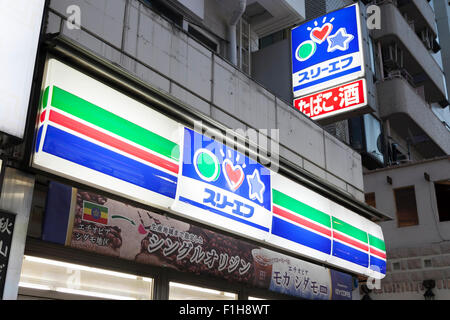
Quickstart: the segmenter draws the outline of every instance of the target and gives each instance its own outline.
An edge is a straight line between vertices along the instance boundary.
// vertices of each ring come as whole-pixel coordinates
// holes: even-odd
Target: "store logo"
[[[242,167],[239,165],[233,165],[233,164],[230,159],[225,159],[222,165],[224,169],[224,173],[226,181],[227,181],[228,185],[232,191],[235,191],[240,187],[244,180],[244,175],[245,177]]]
[[[196,151],[193,157],[193,162],[195,171],[201,179],[207,182],[214,182],[218,180],[222,171],[228,187],[232,192],[236,192],[243,184],[246,180],[248,185],[248,199],[256,200],[264,204],[264,197],[265,185],[262,181],[260,175],[259,170],[256,169],[250,174],[245,175],[244,170],[246,164],[243,165],[235,163],[239,161],[239,155],[236,156],[236,159],[225,158],[220,166],[219,160],[215,154],[206,148],[201,148]]]
[[[329,37],[327,40],[329,45],[327,51],[329,52],[333,52],[336,50],[347,51],[349,47],[349,43],[354,39],[354,36],[350,34],[347,34],[346,28],[340,28],[334,35]]]
[[[324,17],[322,21],[323,25],[319,27],[318,25],[318,21],[314,21],[314,28],[308,27],[307,26],[307,30],[310,31],[309,36],[311,38],[303,42],[297,47],[296,51],[295,56],[297,60],[302,62],[307,60],[313,56],[317,50],[317,45],[324,43],[326,39],[328,44],[327,52],[331,53],[337,50],[343,51],[347,51],[349,48],[349,43],[354,39],[353,35],[347,33],[346,27],[341,27],[337,32],[330,36],[330,35],[334,28],[333,22],[335,18],[331,18],[330,22],[326,22],[327,17]]]
[[[257,200],[261,203],[265,202],[264,201],[264,197],[265,185],[261,180],[260,177],[259,172],[255,169],[252,175],[248,175],[247,178],[248,183],[249,187],[249,198],[253,200]]]
[[[292,60],[292,80],[294,97],[299,97],[359,78],[364,75],[364,59],[362,48],[359,5],[354,4],[353,5],[337,10],[293,28],[291,32]]]
[[[212,182],[217,180],[219,176],[221,171],[219,162],[216,156],[210,150],[202,148],[196,151],[193,158],[194,162],[194,167],[196,172],[200,178],[208,182]]]
[[[182,156],[183,162],[177,186],[177,200],[172,210],[194,216],[198,219],[221,227],[225,224],[227,229],[231,229],[235,232],[248,234],[259,239],[266,237],[271,225],[271,172],[261,164],[247,156],[245,149],[235,145],[230,146],[224,143],[220,135],[205,135],[185,127],[184,131]]]
[[[325,40],[331,32],[334,26],[330,23],[326,23],[321,27],[316,27],[312,30],[310,34],[310,38],[315,42],[319,44],[320,44],[325,41]],[[310,26],[307,30],[311,30]],[[317,21],[314,23],[317,24]]]

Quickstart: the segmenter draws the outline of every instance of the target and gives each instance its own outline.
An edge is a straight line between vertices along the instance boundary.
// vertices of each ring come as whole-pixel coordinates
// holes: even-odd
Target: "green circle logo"
[[[309,59],[316,51],[317,47],[316,43],[311,40],[307,40],[303,42],[297,47],[295,55],[297,60],[300,61],[305,61]]]
[[[204,149],[200,149],[195,152],[193,159],[194,163],[194,167],[198,175],[204,180],[208,182],[216,181],[220,175],[220,167],[219,162],[217,158],[210,150]]]

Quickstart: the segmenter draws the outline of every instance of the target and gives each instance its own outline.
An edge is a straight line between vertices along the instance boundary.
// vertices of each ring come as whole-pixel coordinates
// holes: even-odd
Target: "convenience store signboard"
[[[317,120],[334,117],[338,115],[360,109],[368,105],[364,58],[359,6],[357,3],[305,22],[291,30],[292,68],[293,107],[312,119]]]
[[[294,97],[299,97],[350,81],[364,76],[364,60],[363,53],[359,4],[355,4],[329,13],[295,27],[291,30],[292,70],[292,84]]]
[[[44,78],[40,110],[37,122],[37,132],[32,163],[33,167],[148,205],[165,209],[184,217],[251,239],[275,246],[299,255],[361,274],[381,279],[385,276],[386,252],[381,227],[307,188],[270,170],[238,151],[190,129],[104,84],[54,59],[48,59]],[[107,223],[110,213],[103,208],[86,206],[84,214],[89,221],[101,224]]]

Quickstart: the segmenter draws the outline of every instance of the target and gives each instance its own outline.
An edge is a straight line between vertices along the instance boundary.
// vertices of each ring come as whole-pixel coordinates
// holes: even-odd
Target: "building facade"
[[[388,269],[386,279],[369,285],[374,291],[362,286],[361,297],[376,299],[422,299],[432,297],[434,293],[436,299],[448,299],[447,281],[445,216],[449,209],[448,203],[443,200],[448,192],[448,161],[450,137],[448,91],[449,86],[448,75],[450,71],[448,64],[449,12],[450,8],[447,1],[364,1],[367,25],[367,42],[369,55],[366,59],[368,91],[373,98],[371,111],[359,116],[349,113],[338,121],[318,121],[325,130],[360,153],[364,172],[364,189],[366,201],[391,216],[393,220],[380,223],[386,236]],[[349,4],[349,1],[306,1],[306,12],[308,20]],[[260,78],[264,83],[288,100],[292,100],[292,91],[277,89],[284,75],[280,71],[275,78]],[[264,51],[273,52],[289,46],[289,39],[285,38],[268,46],[254,55],[261,55]]]
[[[292,108],[290,74],[278,81],[290,59],[285,30],[304,22],[310,9],[304,1],[223,1],[156,1],[139,0],[91,1],[35,0],[36,8],[10,4],[8,8],[11,19],[23,25],[35,19],[41,28],[34,44],[25,38],[17,46],[32,45],[29,68],[23,73],[28,82],[30,100],[22,101],[23,125],[9,130],[12,121],[2,115],[0,207],[2,218],[3,299],[233,299],[266,298],[359,299],[358,279],[382,279],[386,271],[386,249],[382,229],[377,223],[391,218],[388,214],[365,203],[364,154],[337,138],[319,124]],[[435,77],[424,93],[434,102],[443,102],[442,80]],[[445,154],[446,146],[438,131],[432,138],[436,154]],[[16,75],[20,59],[10,56],[4,61]],[[13,112],[5,102],[1,113],[16,119]],[[352,3],[334,3],[323,10],[333,10]],[[366,48],[368,30],[364,27]],[[276,51],[274,45],[286,48]]]
[[[387,276],[381,282],[368,284],[373,291],[363,286],[362,297],[376,299],[448,299],[446,248],[448,244],[445,217],[450,207],[445,199],[448,193],[450,137],[448,91],[448,20],[449,4],[445,1],[367,1],[367,6],[376,5],[380,11],[380,25],[369,30],[372,51],[370,67],[373,77],[377,100],[374,112],[363,116],[346,119],[324,126],[327,130],[360,152],[364,169],[364,187],[366,202],[395,218],[391,221],[381,223],[387,242]]]

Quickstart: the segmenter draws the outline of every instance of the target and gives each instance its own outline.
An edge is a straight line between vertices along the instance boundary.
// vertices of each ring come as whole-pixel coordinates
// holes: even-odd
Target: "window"
[[[163,16],[167,19],[171,21],[175,24],[181,27],[183,22],[183,15],[182,15],[174,10],[168,6],[166,2],[161,0],[143,0],[143,2],[149,6],[152,10],[159,14]]]
[[[258,40],[259,42],[259,49],[262,49],[271,45],[275,43],[283,40],[288,38],[290,30],[288,29],[285,29],[278,31],[271,34],[263,37]]]
[[[233,293],[220,291],[207,288],[205,288],[189,285],[173,282],[169,282],[169,300],[237,300],[237,294]]]
[[[448,181],[439,182],[435,182],[434,184],[435,188],[437,205],[439,218],[439,221],[443,222],[444,221],[450,221],[450,180],[446,180]]]
[[[376,208],[376,206],[375,193],[373,192],[371,193],[369,193],[365,194],[365,202],[369,205],[375,208]]]
[[[375,62],[374,45],[373,39],[370,36],[369,39],[369,46],[370,64],[371,70],[374,76],[376,73]]]
[[[397,221],[398,227],[404,227],[418,225],[418,218],[417,207],[416,203],[415,190],[414,186],[407,187],[394,189],[394,194],[396,206],[397,217]]]
[[[208,37],[203,33],[190,25],[188,27],[188,33],[198,41],[200,42],[210,49],[211,51],[216,52],[218,51],[218,44]]]
[[[237,55],[239,68],[245,73],[250,75],[250,24],[242,18],[238,22],[236,30],[237,34],[238,53]]]
[[[53,260],[30,256],[24,256],[19,285],[19,299],[45,298],[56,299],[97,299],[120,300],[148,300],[152,298],[152,291],[153,279],[114,271],[96,268]]]

